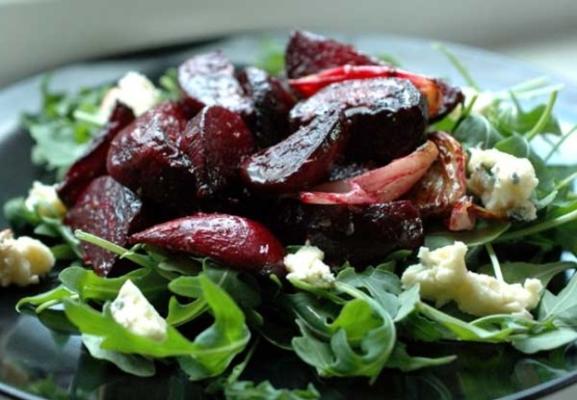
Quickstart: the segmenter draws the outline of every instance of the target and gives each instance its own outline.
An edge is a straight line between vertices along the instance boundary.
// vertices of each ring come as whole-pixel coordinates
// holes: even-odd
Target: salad
[[[439,79],[403,70],[387,57],[368,56],[349,45],[307,32],[292,32],[279,66],[279,54],[270,55],[261,66],[234,66],[221,51],[197,55],[162,76],[156,84],[138,72],[130,72],[113,85],[85,89],[74,95],[51,92],[45,83],[41,113],[24,116],[24,122],[35,142],[31,159],[54,175],[56,185],[35,182],[27,196],[10,200],[3,209],[12,228],[0,232],[0,284],[25,286],[48,280],[54,284],[52,290],[20,299],[16,310],[34,315],[55,332],[79,334],[90,356],[111,363],[126,373],[148,378],[164,368],[177,368],[211,397],[235,399],[316,399],[335,381],[362,379],[372,385],[392,369],[406,372],[452,364],[458,357],[447,343],[505,345],[526,354],[551,351],[577,341],[577,278],[572,278],[577,240],[577,199],[572,186],[577,167],[550,161],[577,128],[564,129],[553,113],[559,87],[541,78],[498,92],[483,91],[449,49],[439,47],[462,74],[468,86],[459,88]],[[277,387],[267,380],[250,379],[254,354],[271,347],[270,363],[278,352],[293,353],[301,368],[311,370],[316,378],[301,387]]]

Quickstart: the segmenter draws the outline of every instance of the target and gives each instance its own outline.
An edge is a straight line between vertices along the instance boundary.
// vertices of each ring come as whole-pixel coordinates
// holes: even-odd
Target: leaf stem
[[[569,137],[574,133],[577,132],[577,125],[576,125],[568,131],[551,149],[550,151],[544,159],[545,164]]]
[[[504,282],[504,280],[502,272],[498,258],[491,243],[487,243],[486,242],[485,247],[490,258],[494,273],[496,278],[500,281]]]
[[[550,118],[552,111],[557,99],[558,91],[554,90],[551,94],[548,101],[547,105],[539,119],[535,125],[527,134],[527,140],[530,141],[542,131],[545,127]]]
[[[434,43],[433,47],[445,55],[453,66],[459,73],[462,76],[466,83],[480,93],[481,88],[473,78],[469,71],[453,52],[449,50],[446,46],[440,43]]]
[[[560,182],[555,188],[555,190],[559,190],[572,183],[577,177],[577,171],[573,173]]]
[[[469,116],[475,104],[479,97],[479,94],[475,94],[471,99],[471,101],[466,106],[456,122],[455,123],[451,130],[452,133],[456,131],[456,130],[462,122],[465,119]]]
[[[572,211],[554,219],[546,221],[511,232],[506,233],[497,238],[494,242],[502,242],[521,238],[548,230],[572,221],[577,219],[577,209]]]
[[[154,268],[156,264],[152,261],[150,257],[144,255],[138,254],[124,248],[106,240],[94,235],[81,230],[75,230],[74,236],[80,240],[94,245],[118,255],[123,258],[125,258],[145,268]]]

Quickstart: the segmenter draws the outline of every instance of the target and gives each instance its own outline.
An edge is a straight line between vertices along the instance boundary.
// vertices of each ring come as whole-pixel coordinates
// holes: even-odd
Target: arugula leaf
[[[463,145],[468,148],[472,148],[479,147],[483,149],[488,149],[494,147],[496,143],[504,138],[487,118],[480,114],[471,114],[461,121],[453,133],[453,136]]]
[[[429,233],[425,238],[425,245],[431,249],[434,249],[446,246],[452,244],[456,241],[462,241],[469,247],[481,246],[482,245],[493,242],[503,235],[510,227],[510,223],[502,221],[492,221],[490,222],[484,222],[477,224],[474,230],[470,231],[453,232],[447,231],[440,231]]]
[[[49,87],[49,78],[44,78],[41,88],[42,98],[42,106],[39,114],[28,114],[23,116],[23,123],[35,142],[32,153],[32,159],[35,164],[44,166],[50,171],[55,171],[60,178],[68,168],[85,150],[100,127],[92,120],[85,119],[78,117],[83,113],[88,114],[95,113],[98,109],[104,95],[110,86],[83,89],[75,94],[52,92]]]
[[[192,302],[185,304],[181,304],[175,297],[171,297],[169,303],[169,310],[166,318],[166,322],[174,326],[178,326],[193,320],[204,313],[208,308],[206,301],[202,298],[198,298]]]
[[[425,357],[414,357],[409,355],[406,349],[406,345],[399,341],[398,340],[386,365],[389,368],[395,368],[404,372],[408,372],[424,368],[443,365],[450,363],[456,360],[457,356],[453,355],[444,357],[433,358]]]
[[[532,278],[539,279],[543,285],[543,287],[546,287],[554,276],[564,271],[577,268],[577,263],[560,261],[560,262],[541,264],[535,264],[522,262],[502,263],[500,265],[504,280],[510,283],[522,283],[528,278]],[[479,272],[489,275],[494,275],[492,265],[485,265],[479,269]]]
[[[268,38],[263,40],[261,44],[261,53],[255,65],[273,75],[278,75],[283,71],[284,67],[284,50],[281,44],[276,41],[272,39]]]
[[[543,295],[538,312],[539,320],[558,320],[570,326],[577,326],[577,275],[574,275],[566,286],[560,291],[558,295],[555,295],[546,289]]]
[[[73,291],[63,286],[59,286],[51,290],[34,296],[30,296],[22,298],[18,301],[15,307],[17,312],[21,312],[26,309],[33,309],[35,313],[40,313],[44,310],[54,305],[62,303],[66,299],[77,297],[77,294]]]
[[[168,326],[166,339],[161,342],[134,334],[115,322],[110,313],[109,307],[105,305],[103,313],[99,312],[79,301],[65,300],[65,315],[83,333],[97,336],[102,338],[101,349],[130,354],[137,354],[157,358],[179,356],[179,363],[192,380],[197,380],[221,374],[228,366],[234,357],[245,348],[250,338],[250,333],[245,323],[244,315],[229,295],[205,276],[201,275],[199,279],[203,297],[209,306],[215,322],[202,332],[191,342],[179,333],[174,327]]]
[[[81,337],[84,345],[87,349],[91,356],[97,359],[108,361],[114,364],[121,370],[130,374],[143,377],[149,377],[154,375],[156,371],[152,360],[136,355],[125,354],[103,349],[101,347],[102,339],[97,336],[83,334]]]
[[[175,68],[170,68],[164,72],[164,73],[158,80],[160,87],[161,96],[162,100],[168,100],[175,101],[180,99],[182,92],[179,85],[178,80],[178,70]]]
[[[256,384],[250,381],[236,381],[225,386],[224,392],[226,399],[245,400],[314,400],[320,398],[320,394],[312,384],[309,384],[306,389],[276,389],[270,382],[266,381]]]
[[[516,97],[512,104],[500,102],[495,110],[492,114],[492,120],[496,128],[505,136],[510,136],[514,134],[529,135],[537,127],[536,131],[532,135],[547,133],[561,135],[561,130],[560,125],[557,119],[551,112],[551,108],[546,104],[539,104],[526,111],[516,102]],[[538,124],[543,117],[544,122],[540,125]]]
[[[520,351],[527,354],[533,354],[541,351],[552,350],[573,342],[577,339],[577,333],[574,329],[563,327],[557,329],[552,331],[548,331],[527,337],[516,339],[511,342],[515,348]]]

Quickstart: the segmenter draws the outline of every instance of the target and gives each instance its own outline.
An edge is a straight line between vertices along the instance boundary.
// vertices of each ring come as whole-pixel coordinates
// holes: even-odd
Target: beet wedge
[[[133,230],[142,229],[145,222],[142,212],[142,204],[134,193],[108,176],[101,176],[92,181],[78,199],[76,203],[68,212],[64,223],[72,229],[80,229],[122,246],[126,245],[128,236]],[[84,262],[89,265],[100,275],[107,276],[119,258],[114,254],[94,245],[82,242],[81,246],[84,253]]]
[[[250,115],[253,111],[253,107],[251,99],[245,95],[240,84],[235,76],[235,72],[233,64],[220,52],[212,52],[205,54],[197,55],[184,62],[178,69],[178,80],[181,87],[184,92],[192,101],[196,102],[199,109],[204,106],[219,105],[243,115]]]
[[[241,161],[252,153],[254,149],[254,142],[252,134],[247,128],[240,115],[220,106],[207,106],[191,120],[185,131],[177,140],[178,147],[190,160],[192,164],[197,183],[197,197],[202,198],[210,197],[222,192],[239,182],[239,171]]]
[[[340,112],[332,111],[320,116],[281,142],[260,152],[253,155],[244,162],[241,169],[241,175],[246,185],[255,190],[265,192],[288,193],[312,186],[320,182],[328,176],[331,166],[338,160],[341,155],[347,140],[347,131],[341,120]]]
[[[196,197],[196,181],[191,163],[187,156],[178,149],[176,142],[185,130],[188,120],[188,115],[179,103],[167,102],[157,106],[138,118],[130,125],[122,130],[113,140],[110,147],[107,160],[107,171],[116,180],[129,188],[143,198],[168,207],[188,207]]]
[[[120,131],[131,123],[134,119],[134,115],[131,109],[119,103],[117,103],[106,125],[98,136],[94,138],[92,143],[83,156],[74,162],[57,188],[58,197],[69,207],[73,206],[83,191],[90,183],[95,178],[106,174],[106,161],[109,148],[112,141]]]
[[[350,80],[329,85],[306,100],[299,103],[291,110],[290,117],[292,126],[299,126],[330,110],[338,110],[342,112],[349,128],[351,140],[347,146],[346,153],[347,160],[363,163],[373,161],[381,165],[408,154],[423,142],[427,121],[426,99],[408,80],[376,78],[363,80]]]
[[[279,79],[271,76],[261,69],[253,67],[247,67],[240,71],[238,77],[247,95],[252,99],[254,106],[254,113],[249,119],[249,124],[259,147],[267,147],[275,144],[287,137],[290,133],[288,118],[289,113],[295,103],[295,98],[283,84]]]
[[[142,232],[132,235],[130,239],[131,243],[142,243],[191,254],[196,256],[209,257],[225,265],[242,270],[257,272],[265,272],[282,269],[282,262],[284,255],[284,248],[271,232],[262,224],[245,218],[223,214],[212,214],[198,213],[193,215],[154,226]]]
[[[427,137],[438,147],[439,155],[426,173],[404,198],[411,200],[420,211],[423,216],[446,216],[457,202],[466,194],[466,155],[460,143],[447,133],[443,132],[434,132]]]
[[[304,31],[294,31],[291,35],[285,51],[285,57],[286,73],[289,78],[297,78],[308,75],[313,74],[325,69],[345,65],[378,65],[383,63],[379,60],[356,50],[353,46],[329,39],[319,35]]]
[[[297,79],[290,80],[291,87],[299,94],[304,97],[310,97],[328,85],[349,80],[383,78],[395,78],[409,80],[427,99],[428,115],[430,121],[438,120],[450,113],[456,106],[464,101],[463,93],[457,88],[449,85],[444,81],[398,69],[390,66],[358,65],[347,65],[324,70],[316,74],[307,76]]]
[[[314,204],[368,204],[388,202],[398,199],[406,193],[424,176],[439,154],[437,147],[432,141],[428,141],[408,156],[398,159],[385,166],[348,179],[330,182],[316,187],[310,192],[300,192],[300,199],[303,203]]]

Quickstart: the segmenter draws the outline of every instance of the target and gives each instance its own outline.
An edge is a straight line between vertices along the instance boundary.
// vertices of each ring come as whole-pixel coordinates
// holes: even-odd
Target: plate
[[[124,374],[111,365],[91,358],[82,348],[78,337],[53,333],[32,316],[15,314],[14,302],[23,295],[47,289],[43,286],[30,289],[1,289],[0,294],[0,392],[9,397],[25,399],[49,398],[108,399],[201,399],[206,397],[199,385],[188,381],[184,375],[168,367],[160,367],[156,377],[143,379]],[[314,381],[315,385],[327,399],[428,399],[432,400],[463,399],[480,400],[500,398],[515,399],[539,398],[577,382],[577,347],[573,346],[548,353],[531,356],[524,355],[504,346],[446,344],[444,351],[459,355],[458,361],[443,367],[408,373],[387,370],[373,386],[357,379]],[[81,87],[113,81],[129,70],[137,70],[152,76],[158,75],[168,67],[177,65],[192,54],[221,48],[236,64],[249,64],[263,54],[263,38],[284,43],[287,33],[255,33],[128,55],[113,59],[99,59],[52,70],[52,86],[57,89],[77,90]],[[38,109],[40,75],[0,90],[0,202],[25,192],[41,172],[30,164],[30,139],[18,127],[19,113]],[[429,41],[388,35],[363,35],[349,36],[327,33],[333,37],[347,41],[372,54],[386,53],[394,55],[406,69],[446,78],[457,84],[463,83],[445,57],[433,49]],[[483,88],[498,90],[532,78],[548,75],[555,81],[563,82],[555,76],[489,52],[456,45],[448,45],[470,71]],[[259,354],[255,356],[250,378],[256,380],[267,379],[280,386],[303,387],[312,379],[313,373],[285,352],[264,347],[268,360],[275,359],[274,363],[259,362]],[[576,123],[577,119],[573,106],[577,103],[577,88],[568,85],[559,97],[556,109],[560,120]],[[0,227],[6,225],[0,216]]]

